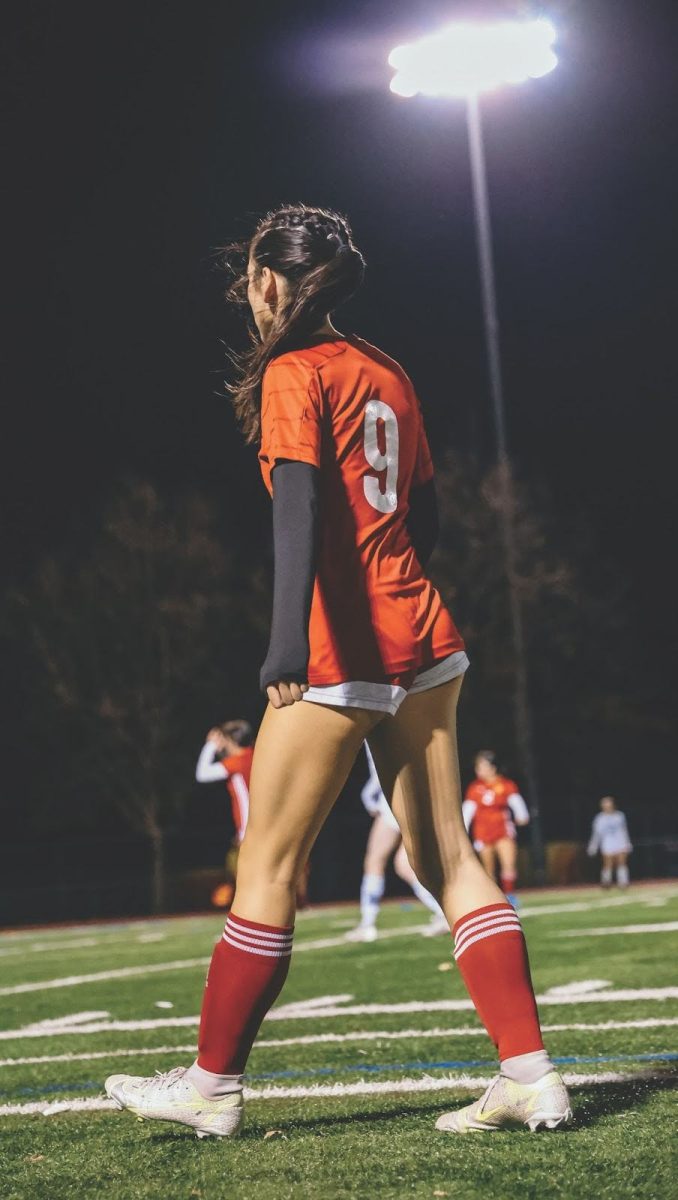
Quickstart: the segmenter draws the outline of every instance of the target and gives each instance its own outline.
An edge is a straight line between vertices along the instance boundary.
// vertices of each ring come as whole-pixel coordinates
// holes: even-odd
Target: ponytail
[[[251,256],[259,272],[266,265],[286,278],[287,287],[266,340],[262,341],[252,332],[252,347],[241,356],[232,356],[238,376],[234,383],[227,385],[238,421],[248,443],[256,441],[260,434],[262,382],[267,366],[277,356],[304,345],[329,314],[352,296],[362,283],[365,267],[363,256],[353,243],[350,229],[345,219],[330,211],[295,205],[272,212],[260,222],[249,245],[242,244],[228,248],[226,252],[227,263],[234,254]],[[246,300],[247,276],[243,273],[227,293],[227,298],[240,304]]]

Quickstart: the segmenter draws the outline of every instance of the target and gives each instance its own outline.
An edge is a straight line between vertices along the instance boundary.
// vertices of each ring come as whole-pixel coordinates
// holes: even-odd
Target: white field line
[[[347,1044],[363,1042],[413,1040],[434,1038],[439,1039],[462,1037],[485,1037],[485,1032],[479,1025],[449,1028],[409,1029],[398,1031],[356,1031],[343,1034],[328,1033],[281,1039],[259,1039],[256,1043],[257,1048],[280,1048],[326,1044]],[[0,1059],[0,1067],[31,1065],[66,1062],[108,1060],[113,1058],[186,1053],[195,1053],[196,1047],[195,1043],[188,1045],[127,1048],[78,1053],[70,1052],[61,1054]],[[678,1026],[678,1018],[646,1018],[642,1019],[616,1022],[556,1024],[541,1026],[544,1033],[572,1031],[603,1032],[618,1030],[660,1028]]]
[[[257,1089],[244,1088],[244,1098],[250,1101],[327,1098],[428,1092],[481,1090],[488,1086],[492,1077],[486,1076],[461,1074],[456,1076],[405,1078],[389,1081],[361,1081],[353,1083],[285,1087],[272,1085]],[[97,1097],[93,1098],[74,1098],[55,1101],[0,1105],[0,1117],[37,1115],[50,1116],[65,1112],[110,1111],[118,1108],[114,1101]],[[662,1077],[662,1073],[647,1070],[632,1073],[610,1072],[595,1074],[566,1074],[562,1077],[568,1087],[598,1086],[602,1084],[635,1082],[640,1079],[649,1080]]]
[[[519,916],[551,915],[561,913],[589,911],[632,904],[658,907],[678,897],[678,890],[667,885],[661,892],[631,891],[621,896],[603,897],[593,891],[587,900],[570,901],[525,905],[520,908]],[[101,924],[73,927],[70,932],[73,939],[90,941],[92,934],[96,934],[96,940],[111,944],[120,941],[129,942],[131,938],[140,941],[152,940],[139,935],[148,929],[153,931],[156,921],[133,921],[127,926]],[[49,940],[61,936],[64,948],[77,947],[74,942],[63,940],[64,929],[53,931],[46,927],[37,932],[39,941],[30,946],[36,932],[0,931],[0,946],[21,944],[21,950],[57,948],[58,943]],[[196,922],[201,931],[204,926],[208,937],[210,918],[179,917],[163,918],[160,924],[166,931],[162,938],[177,931],[191,933],[191,922]],[[312,909],[297,914],[297,923],[338,918],[348,926],[354,922],[345,917],[346,908],[338,907],[320,910]],[[215,924],[220,920],[219,913],[214,913]],[[154,935],[153,940],[163,940]],[[0,954],[7,953],[0,948]]]
[[[323,1006],[319,1003],[282,1006],[269,1011],[266,1021],[312,1019],[333,1017],[434,1012],[473,1012],[473,1003],[469,1000],[413,1001],[389,1004],[332,1004]],[[172,1028],[190,1028],[199,1025],[199,1015],[193,1016],[132,1020],[99,1020],[74,1024],[67,1024],[69,1019],[59,1018],[13,1030],[0,1031],[0,1040],[17,1040],[52,1037],[63,1035],[87,1035],[105,1032],[133,1032]],[[550,991],[536,997],[539,1007],[624,1002],[677,1000],[678,987],[658,988],[622,989],[569,994],[565,995]]]
[[[632,924],[623,926],[605,927],[597,927],[575,930],[559,931],[556,936],[563,938],[601,936],[628,934],[662,933],[678,931],[678,921],[647,924]]]
[[[177,960],[164,963],[139,965],[76,976],[76,975],[44,981],[37,981],[0,988],[0,996],[14,995],[75,986],[88,983],[93,983],[115,979],[134,977],[204,966],[210,962],[208,956],[186,960]]]
[[[188,969],[209,963],[206,957],[198,959],[177,960],[170,963],[142,965],[78,976],[74,975],[58,979],[20,984],[0,989],[0,996],[20,994],[58,988],[77,986],[81,984],[173,970]],[[518,915],[522,918],[527,917],[586,911],[592,911],[592,902],[575,901],[563,904],[547,904],[521,908]],[[347,941],[343,935],[319,939],[297,940],[294,949],[295,954],[356,944]],[[379,941],[424,933],[429,930],[427,923],[380,931]],[[632,903],[643,903],[643,898],[638,896],[621,896],[595,901],[595,909],[620,906]],[[153,934],[149,935],[142,932],[135,939],[140,942],[162,940]],[[47,950],[58,947],[58,943],[51,944],[43,942],[37,944],[36,948]],[[62,943],[63,947],[79,948],[72,943]],[[86,942],[97,943],[88,939],[80,941],[80,946],[85,946]],[[0,950],[0,954],[15,953],[13,950]],[[23,946],[21,952],[30,948]]]

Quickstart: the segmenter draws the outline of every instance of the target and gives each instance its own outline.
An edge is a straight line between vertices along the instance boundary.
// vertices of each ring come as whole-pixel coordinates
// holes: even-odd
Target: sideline
[[[369,1081],[286,1087],[272,1085],[261,1088],[244,1088],[244,1098],[249,1101],[304,1099],[434,1092],[479,1090],[487,1087],[493,1078],[489,1076],[460,1075],[438,1077],[408,1078],[392,1081]],[[0,1105],[0,1117],[37,1115],[50,1116],[65,1112],[110,1111],[118,1108],[115,1102],[106,1098],[88,1098],[80,1097],[58,1101]],[[584,1087],[657,1080],[666,1077],[666,1072],[644,1070],[636,1072],[604,1072],[599,1074],[567,1073],[562,1076],[567,1087]]]

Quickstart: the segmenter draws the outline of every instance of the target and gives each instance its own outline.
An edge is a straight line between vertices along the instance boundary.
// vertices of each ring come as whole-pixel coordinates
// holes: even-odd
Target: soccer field
[[[5,1200],[105,1197],[174,1200],[223,1197],[251,1198],[446,1197],[492,1200],[582,1196],[668,1198],[677,1195],[676,1110],[678,1072],[678,886],[663,884],[603,895],[594,889],[526,895],[521,908],[548,1047],[572,1087],[575,1125],[557,1133],[504,1133],[458,1137],[435,1132],[435,1116],[480,1094],[494,1070],[492,1047],[476,1019],[454,966],[448,937],[422,938],[425,911],[414,905],[389,905],[382,911],[379,941],[369,945],[346,944],[342,934],[356,921],[357,909],[335,908],[300,915],[291,975],[280,1001],[265,1023],[250,1061],[246,1131],[235,1141],[200,1140],[180,1126],[138,1122],[105,1099],[101,1083],[111,1072],[147,1073],[192,1061],[205,965],[224,920],[218,915],[0,935],[0,1193]]]

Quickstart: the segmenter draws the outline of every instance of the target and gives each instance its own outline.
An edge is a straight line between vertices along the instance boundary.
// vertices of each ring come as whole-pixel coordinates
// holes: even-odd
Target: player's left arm
[[[530,818],[529,812],[525,800],[519,792],[516,790],[511,792],[507,798],[507,802],[517,826],[525,826],[529,824]]]
[[[626,820],[625,814],[621,813],[622,822],[624,834],[626,839],[626,852],[628,853],[632,852],[633,848],[630,838],[627,821]]]

